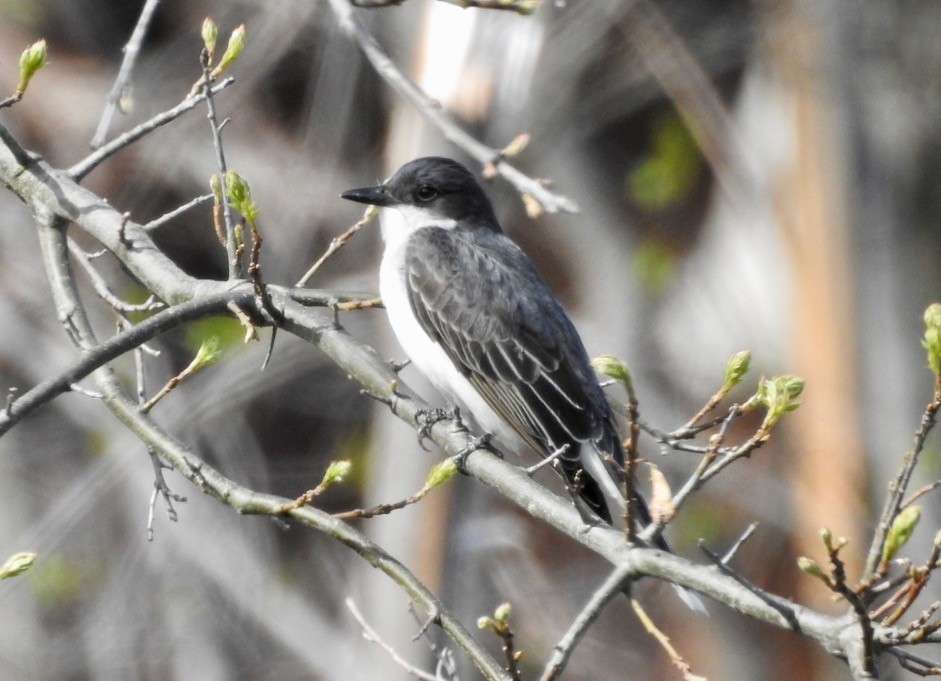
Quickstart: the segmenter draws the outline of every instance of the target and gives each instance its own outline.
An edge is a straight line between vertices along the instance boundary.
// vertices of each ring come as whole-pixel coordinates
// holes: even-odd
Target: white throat
[[[413,232],[426,227],[437,227],[445,229],[453,229],[457,224],[454,219],[446,218],[434,210],[411,205],[402,204],[383,208],[380,212],[381,233],[387,249],[399,247]]]

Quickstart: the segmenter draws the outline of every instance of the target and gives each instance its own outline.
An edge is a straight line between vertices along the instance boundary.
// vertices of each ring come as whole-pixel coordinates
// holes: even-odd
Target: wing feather
[[[459,229],[425,228],[412,235],[406,256],[407,289],[411,306],[422,328],[439,343],[456,367],[471,381],[491,407],[528,444],[544,456],[562,446],[588,442],[607,447],[612,443],[610,433],[615,432],[610,412],[598,386],[577,332],[526,256],[511,240],[499,233],[475,233],[473,240]],[[566,455],[574,461],[578,448],[573,446]],[[621,449],[617,447],[609,452],[617,458]]]

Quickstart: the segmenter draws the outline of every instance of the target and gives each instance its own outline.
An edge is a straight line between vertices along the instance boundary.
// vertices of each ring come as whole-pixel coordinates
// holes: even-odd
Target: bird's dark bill
[[[346,191],[341,194],[341,198],[361,203],[374,205],[382,207],[391,205],[395,202],[392,197],[382,185],[369,187],[353,189]]]

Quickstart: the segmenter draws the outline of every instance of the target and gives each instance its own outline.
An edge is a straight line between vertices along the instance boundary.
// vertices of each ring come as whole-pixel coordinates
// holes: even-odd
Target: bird
[[[626,503],[618,481],[624,453],[616,422],[575,326],[526,253],[506,235],[483,188],[465,166],[447,157],[422,157],[404,164],[384,182],[343,192],[341,198],[378,207],[384,248],[379,271],[380,295],[396,338],[411,361],[448,400],[470,416],[504,450],[550,458],[567,483],[582,515],[623,529]],[[650,523],[650,514],[641,496],[634,494],[632,513],[638,524]]]

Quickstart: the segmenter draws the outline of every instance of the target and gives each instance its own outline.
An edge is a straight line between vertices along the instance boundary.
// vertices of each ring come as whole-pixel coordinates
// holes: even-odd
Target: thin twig
[[[416,667],[403,658],[394,647],[382,640],[372,627],[368,624],[352,598],[347,597],[344,601],[344,605],[348,609],[363,631],[363,636],[366,640],[377,644],[389,655],[390,659],[405,670],[411,676],[424,681],[437,681],[437,677]]]
[[[641,622],[647,632],[651,634],[669,656],[673,664],[680,669],[686,681],[706,681],[704,677],[692,673],[689,665],[674,647],[667,636],[661,631],[647,614],[636,599],[631,598],[631,605],[636,615]]]
[[[251,300],[251,291],[243,288],[226,293],[194,299],[157,313],[136,325],[114,336],[97,346],[86,348],[81,358],[70,367],[56,375],[47,379],[17,398],[8,408],[0,413],[0,435],[6,432],[29,413],[61,394],[69,390],[70,386],[104,365],[145,342],[168,330],[198,318],[225,310],[228,302]]]
[[[332,239],[327,249],[309,269],[305,273],[298,281],[295,286],[299,288],[305,287],[308,282],[314,275],[326,260],[331,257],[334,253],[345,245],[360,229],[366,225],[377,215],[378,211],[373,205],[366,209],[362,218],[340,235]]]
[[[90,154],[67,170],[66,174],[75,181],[81,181],[84,177],[101,163],[119,151],[158,128],[171,122],[194,108],[206,98],[205,92],[200,92],[185,99],[178,105],[153,117],[149,120],[122,134]],[[225,79],[211,89],[212,94],[217,94],[235,82],[233,77]]]
[[[936,377],[933,397],[924,410],[919,427],[915,434],[912,448],[905,456],[896,477],[889,485],[889,493],[874,534],[867,557],[862,580],[867,581],[877,574],[885,541],[894,519],[898,513],[927,436],[935,425],[938,412],[941,407],[941,377]]]
[[[137,22],[128,42],[124,48],[124,56],[115,82],[108,96],[105,108],[95,133],[90,143],[92,148],[96,149],[103,144],[111,124],[112,119],[120,101],[125,95],[129,87],[133,70],[151,20],[161,0],[146,0]]]
[[[345,512],[333,513],[334,517],[342,519],[363,518],[369,518],[381,515],[386,515],[393,512],[414,504],[422,500],[435,487],[426,483],[419,491],[408,497],[400,501],[380,504],[368,509],[353,509]]]
[[[533,475],[544,467],[552,464],[561,456],[568,451],[571,445],[567,443],[558,448],[536,463],[524,469],[528,475],[532,476]]]
[[[934,662],[925,658],[915,655],[901,648],[894,647],[886,649],[889,653],[896,657],[900,665],[905,669],[921,676],[941,676],[941,666]]]
[[[638,502],[634,489],[636,475],[640,429],[639,422],[639,403],[630,373],[625,371],[624,384],[627,395],[627,406],[629,425],[629,436],[623,447],[625,462],[621,470],[621,474],[624,498],[626,500],[624,514],[626,538],[628,542],[633,542],[636,534],[634,507]]]
[[[96,293],[103,300],[115,310],[121,313],[154,311],[162,309],[167,306],[161,301],[156,300],[155,296],[150,295],[147,300],[139,304],[132,304],[120,299],[111,291],[103,277],[92,264],[86,253],[73,239],[69,238],[68,243],[70,254],[86,272]]]
[[[592,593],[591,597],[570,625],[567,631],[554,647],[552,654],[545,666],[539,681],[553,681],[561,675],[575,649],[590,628],[611,601],[623,591],[632,571],[627,565],[621,565],[616,567],[602,585]]]
[[[188,202],[141,226],[146,232],[150,232],[160,227],[182,214],[197,206],[207,202],[213,199],[213,194],[206,194],[195,198]]]
[[[860,628],[860,635],[859,642],[861,646],[859,659],[851,659],[848,650],[847,654],[851,667],[856,664],[860,665],[860,672],[865,679],[875,674],[875,657],[873,625],[863,599],[848,585],[846,576],[845,565],[839,553],[846,543],[845,539],[833,541],[828,531],[822,536],[832,568],[831,573],[832,578],[830,585],[833,590],[847,601],[855,615]]]
[[[786,605],[773,597],[748,579],[731,568],[716,554],[707,547],[701,539],[698,546],[721,572],[733,579],[743,587],[781,615],[794,632],[800,633],[802,629],[793,607]]]
[[[365,299],[357,299],[341,302],[337,302],[334,307],[339,311],[353,311],[357,310],[379,308],[383,306],[381,298],[376,297]]]
[[[356,42],[376,71],[395,91],[413,105],[427,121],[441,132],[444,137],[482,164],[492,163],[499,174],[525,196],[532,196],[548,213],[563,212],[574,213],[579,212],[578,205],[571,199],[548,189],[542,181],[529,177],[511,165],[503,158],[498,150],[483,144],[458,126],[442,111],[440,104],[427,95],[395,64],[373,36],[356,18],[349,0],[329,0],[341,28],[350,38]]]
[[[759,526],[759,522],[752,522],[746,529],[739,538],[729,549],[721,559],[721,561],[724,565],[728,565],[734,557],[740,550],[747,540],[752,536]]]
[[[901,604],[881,623],[885,626],[890,626],[899,620],[906,611],[912,606],[927,584],[941,554],[941,543],[935,542],[924,566],[920,569],[912,570],[908,586],[905,590],[905,597]]]
[[[204,81],[202,85],[202,90],[207,108],[207,118],[211,127],[213,146],[216,155],[217,167],[219,171],[220,187],[226,238],[226,250],[228,262],[228,272],[230,280],[242,279],[243,274],[233,219],[227,193],[226,180],[227,166],[221,138],[222,129],[226,122],[219,123],[214,102],[214,91],[212,87],[211,66],[208,52],[204,47],[200,56]]]

